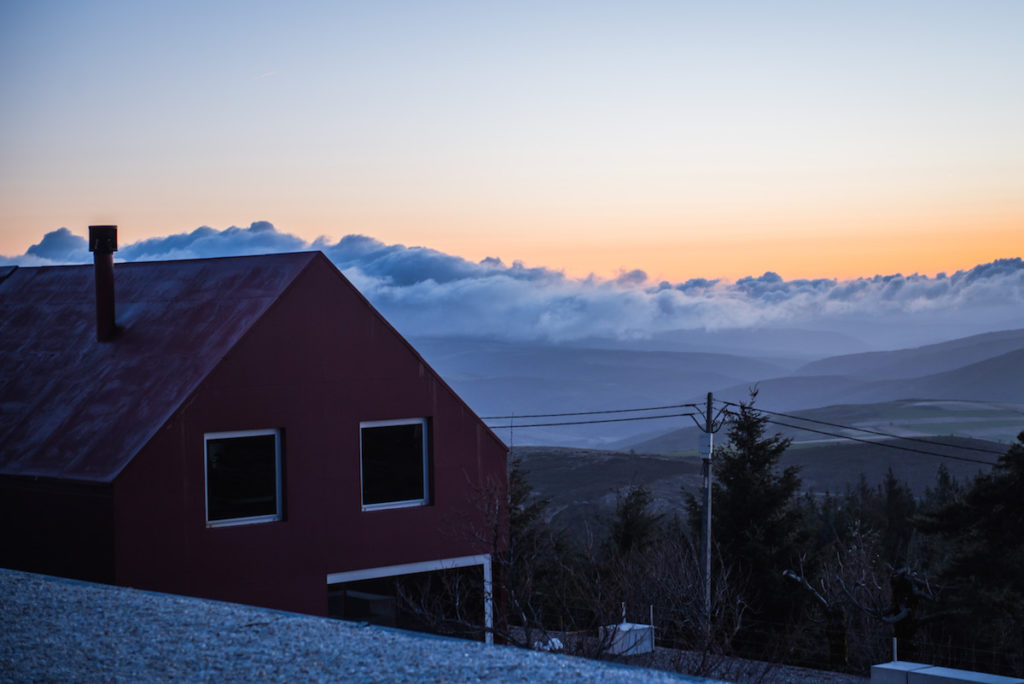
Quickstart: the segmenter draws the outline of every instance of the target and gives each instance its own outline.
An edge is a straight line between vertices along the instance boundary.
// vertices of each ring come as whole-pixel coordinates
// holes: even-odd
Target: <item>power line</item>
[[[780,426],[814,433],[857,442],[877,446],[944,458],[993,466],[997,464],[989,461],[969,457],[938,453],[884,442],[865,439],[815,429],[804,426],[794,425],[767,418],[767,422]]]
[[[483,420],[513,420],[519,418],[538,418],[561,417],[591,415],[596,415],[651,411],[658,410],[664,410],[680,408],[700,408],[695,404],[687,404],[667,405],[642,408],[615,409],[557,413],[537,414],[521,414],[498,416],[487,416],[480,418]]]
[[[681,417],[688,417],[696,414],[690,413],[679,413],[677,414],[667,414],[651,416],[639,416],[624,418],[603,419],[591,420],[525,424],[510,424],[494,426],[490,426],[492,429],[545,427],[607,423],[637,421]],[[580,414],[560,414],[563,415],[590,415],[590,413],[582,413]],[[600,413],[612,413],[610,412],[597,412]]]
[[[516,424],[515,419],[544,418],[554,418],[643,412],[681,408],[701,408],[694,403],[632,408],[538,414],[526,414],[482,417],[483,420],[509,420],[507,424],[489,426],[493,429],[507,429],[600,424],[696,416],[696,413],[679,413],[587,420]],[[1001,451],[940,442],[919,438],[902,436],[870,429],[850,426],[757,408],[753,409],[759,413],[828,426],[839,429],[863,432],[890,439],[912,441],[933,446],[1002,455]],[[997,464],[986,460],[946,454],[856,437],[768,419],[768,422],[779,426],[861,443],[938,457],[992,466]],[[727,407],[739,407],[743,405],[728,401],[721,401],[724,411],[735,416],[736,412],[728,411]]]
[[[778,416],[827,426],[836,428],[862,432],[889,438],[916,442],[930,445],[992,454],[1001,456],[1003,452],[990,449],[945,443],[916,437],[902,436],[870,429],[839,424],[815,419],[756,408],[755,412]],[[727,401],[721,402],[728,406],[741,406],[736,403]]]

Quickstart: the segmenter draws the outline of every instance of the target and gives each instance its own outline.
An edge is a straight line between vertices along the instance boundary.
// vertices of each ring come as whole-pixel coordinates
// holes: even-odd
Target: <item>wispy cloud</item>
[[[999,260],[949,275],[928,276],[892,274],[843,281],[831,279],[786,280],[770,272],[733,281],[696,279],[676,283],[652,281],[642,270],[625,271],[615,278],[569,278],[559,270],[506,263],[496,256],[475,262],[428,248],[384,243],[365,235],[348,235],[335,242],[321,238],[311,243],[262,221],[218,231],[206,226],[187,232],[123,245],[116,258],[127,261],[196,258],[321,249],[398,328],[409,335],[474,335],[513,340],[568,341],[592,337],[640,339],[671,330],[767,327],[810,327],[847,332],[876,345],[897,345],[901,341],[930,341],[927,336],[950,337],[1021,325],[1024,308],[1024,261],[1019,257]],[[23,255],[3,260],[24,265],[89,262],[86,240],[63,228],[48,233]]]

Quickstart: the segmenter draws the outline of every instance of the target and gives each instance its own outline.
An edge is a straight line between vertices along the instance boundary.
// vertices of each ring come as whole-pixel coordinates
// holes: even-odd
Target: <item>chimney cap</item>
[[[94,225],[89,227],[89,252],[112,253],[118,251],[117,240],[117,225]]]

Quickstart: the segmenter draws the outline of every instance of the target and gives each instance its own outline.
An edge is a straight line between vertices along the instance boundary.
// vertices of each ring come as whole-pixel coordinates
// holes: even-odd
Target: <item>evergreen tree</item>
[[[935,486],[926,489],[921,499],[917,513],[912,523],[918,533],[915,538],[913,553],[916,563],[930,576],[937,577],[948,566],[956,545],[950,540],[936,533],[928,534],[919,534],[922,526],[929,524],[933,515],[962,500],[966,488],[953,477],[944,463],[940,463],[937,470]]]
[[[923,512],[932,512],[952,504],[962,496],[964,488],[952,475],[944,463],[940,463],[937,470],[935,488],[926,488],[921,504]]]
[[[566,586],[566,567],[576,562],[575,554],[561,533],[551,528],[546,519],[549,500],[537,496],[520,461],[516,459],[510,462],[508,486],[508,501],[509,541],[508,548],[502,559],[500,576],[510,622],[524,628],[527,644],[531,643],[533,630],[541,628],[565,612],[564,601],[570,590]]]
[[[802,517],[795,498],[801,483],[796,466],[779,471],[778,462],[792,440],[766,434],[767,418],[754,409],[755,390],[750,402],[742,404],[729,424],[727,446],[715,450],[714,463],[715,480],[712,491],[712,538],[721,555],[721,562],[746,578],[749,589],[748,603],[763,619],[780,620],[787,617],[793,604],[793,591],[784,583],[783,570],[799,565],[803,533]],[[689,505],[692,521],[699,524],[701,506],[690,496]]]
[[[912,521],[917,505],[912,492],[907,484],[899,481],[890,467],[880,488],[880,497],[884,515],[884,526],[881,532],[881,540],[883,559],[894,567],[901,567],[908,563],[908,552],[914,531]]]
[[[509,495],[509,532],[513,543],[521,540],[527,535],[532,532],[537,525],[543,522],[543,517],[549,503],[548,499],[537,497],[526,476],[528,472],[523,469],[521,460],[515,459],[510,462],[508,479]]]
[[[610,528],[610,545],[612,550],[625,558],[634,552],[642,551],[659,537],[662,515],[653,513],[650,509],[653,498],[650,491],[643,484],[630,487],[624,496],[620,493],[617,499],[616,513]]]
[[[943,597],[947,607],[956,613],[956,620],[947,621],[945,629],[958,635],[966,644],[983,640],[983,648],[998,653],[1024,653],[1024,537],[1020,534],[1024,526],[1024,431],[989,473],[979,475],[964,493],[943,506],[920,516],[917,523],[920,530],[947,544],[939,578],[946,586]],[[1021,663],[992,662],[993,669],[1020,667]]]

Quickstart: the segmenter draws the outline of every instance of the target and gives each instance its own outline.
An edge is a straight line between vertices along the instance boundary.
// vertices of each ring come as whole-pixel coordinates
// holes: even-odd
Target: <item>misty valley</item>
[[[1024,619],[1024,548],[1014,536],[1024,520],[1019,494],[1024,483],[1024,386],[1024,330],[1005,330],[907,348],[808,355],[807,349],[857,347],[858,342],[842,334],[777,329],[668,335],[631,344],[597,338],[571,345],[502,342],[467,338],[420,338],[414,344],[510,447],[512,474],[510,591],[525,624],[544,634],[555,624],[580,626],[611,619],[620,601],[656,608],[659,639],[751,658],[857,673],[890,657],[894,636],[903,659],[1009,674],[1021,672],[1019,627]],[[699,446],[710,391],[716,423],[712,520],[714,616],[701,624],[699,573],[703,479]],[[679,666],[691,673],[730,676],[730,672],[705,661]],[[637,656],[634,664],[658,666]]]
[[[703,402],[708,391],[717,399],[734,402],[746,400],[752,387],[758,387],[757,407],[909,436],[947,435],[1010,443],[1021,429],[1024,416],[1024,329],[986,333],[912,348],[852,353],[828,350],[867,346],[843,334],[793,329],[743,330],[712,333],[683,331],[633,343],[596,339],[564,345],[455,337],[411,337],[414,345],[481,417],[503,416],[487,421],[509,445],[558,446],[660,453],[696,451],[697,431],[689,418],[515,429],[515,425],[533,422],[513,416],[627,409]],[[797,444],[823,442],[820,434],[791,434]]]
[[[511,457],[520,459],[538,493],[552,502],[547,514],[571,527],[613,508],[617,491],[640,484],[652,490],[654,507],[666,512],[683,512],[683,491],[696,495],[701,485],[698,442],[701,429],[678,409],[629,413],[640,420],[594,423],[588,420],[617,419],[621,409],[692,404],[701,405],[710,390],[716,400],[742,402],[757,387],[756,408],[818,421],[810,423],[783,419],[768,429],[792,441],[780,464],[799,467],[803,491],[818,496],[842,493],[862,481],[876,487],[890,471],[919,497],[934,482],[940,463],[958,480],[967,480],[989,466],[955,459],[963,452],[992,461],[1024,428],[1024,329],[988,333],[912,348],[829,355],[826,350],[865,346],[859,341],[838,333],[774,329],[679,333],[632,343],[591,338],[585,345],[517,343],[463,337],[414,339],[415,346],[511,448]],[[936,441],[922,449],[953,457],[888,448],[886,435]],[[520,416],[595,412],[583,417],[531,419]],[[859,429],[827,428],[832,434],[821,434],[821,422]],[[516,427],[530,423],[570,423],[538,427]],[[807,358],[807,349],[818,350],[818,358]],[[675,417],[646,420],[667,413]]]

